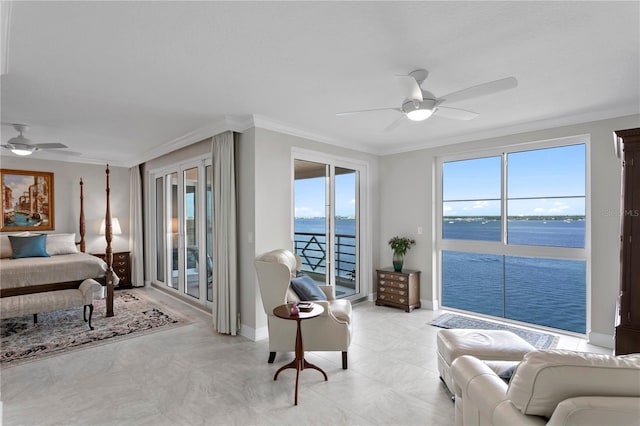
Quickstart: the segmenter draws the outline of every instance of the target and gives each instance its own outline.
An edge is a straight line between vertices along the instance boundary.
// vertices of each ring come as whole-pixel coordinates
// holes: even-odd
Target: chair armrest
[[[333,286],[319,286],[321,290],[325,293],[326,296],[329,301],[335,300],[335,287]]]
[[[569,398],[559,403],[553,413],[547,424],[551,426],[562,425],[599,425],[603,424],[610,425],[635,425],[640,424],[640,397],[614,397],[592,396],[579,397]]]

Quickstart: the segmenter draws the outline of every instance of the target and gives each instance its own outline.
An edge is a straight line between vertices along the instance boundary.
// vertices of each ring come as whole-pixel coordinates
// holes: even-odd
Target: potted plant
[[[389,240],[389,244],[393,251],[393,263],[394,271],[399,272],[402,270],[404,256],[411,246],[416,244],[415,240],[405,237],[401,237],[395,236]]]

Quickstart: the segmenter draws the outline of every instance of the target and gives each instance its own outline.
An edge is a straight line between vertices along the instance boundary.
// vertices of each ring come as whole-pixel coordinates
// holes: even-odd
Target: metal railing
[[[325,234],[305,232],[296,232],[294,236],[294,245],[295,253],[301,258],[302,264],[302,270],[322,274],[326,274],[326,238]],[[337,278],[348,281],[355,281],[356,277],[356,240],[354,235],[340,234],[336,234],[336,242],[335,265]]]

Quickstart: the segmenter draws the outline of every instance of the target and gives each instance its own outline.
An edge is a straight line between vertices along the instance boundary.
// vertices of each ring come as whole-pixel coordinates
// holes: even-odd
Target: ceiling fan
[[[392,107],[340,112],[335,115],[341,116],[376,111],[391,110],[403,113],[400,117],[389,125],[385,130],[392,130],[406,118],[413,121],[423,121],[433,115],[460,120],[470,120],[475,118],[480,114],[470,111],[446,106],[442,104],[456,102],[491,94],[517,87],[517,80],[513,76],[481,84],[464,89],[439,97],[421,87],[428,75],[428,71],[424,69],[418,69],[399,77],[407,77],[410,85],[410,94],[402,103],[400,107]]]
[[[48,143],[34,144],[22,134],[28,130],[28,126],[24,124],[11,123],[15,130],[19,132],[19,135],[8,140],[7,143],[2,145],[2,147],[11,150],[15,155],[26,156],[38,151],[44,150],[68,148],[67,146],[61,143]]]

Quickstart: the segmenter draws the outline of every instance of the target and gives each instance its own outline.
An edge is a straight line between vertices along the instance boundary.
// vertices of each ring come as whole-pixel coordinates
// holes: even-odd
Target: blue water
[[[296,245],[296,253],[302,258],[303,264],[303,270],[325,274],[326,270],[326,265],[324,259],[326,252],[326,239],[324,238],[325,226],[325,220],[317,218],[295,218]],[[336,267],[338,276],[347,279],[354,280],[356,271],[355,266],[356,259],[355,252],[355,220],[351,219],[336,219],[335,226],[337,236],[336,243],[338,246],[336,252]],[[322,234],[313,236],[305,235],[300,235],[300,233],[305,233]]]
[[[443,251],[442,306],[455,308],[581,333],[586,333],[586,261],[581,261]],[[561,247],[584,247],[584,220],[515,220],[508,222],[508,243],[515,244]],[[443,228],[443,238],[456,239],[500,241],[500,222],[488,220],[445,220]]]
[[[586,261],[547,259],[445,251],[443,255],[443,287],[442,302],[444,306],[580,333],[586,333]],[[515,244],[561,247],[584,247],[584,220],[514,220],[508,222],[508,243]],[[445,220],[443,226],[444,238],[453,239],[500,241],[500,222],[496,220]],[[295,220],[296,232],[324,233],[325,225],[322,219],[299,219]],[[342,246],[339,260],[343,262],[341,276],[346,277],[351,266],[348,262],[355,262],[355,248]],[[310,237],[298,236],[299,244],[298,255],[306,243],[309,252],[324,250],[325,239],[317,238],[317,242],[310,241]],[[337,234],[355,235],[355,220],[336,220]],[[324,273],[324,262],[316,266],[315,272]],[[344,238],[345,244],[355,244],[355,239]],[[311,270],[308,264],[304,269]]]

